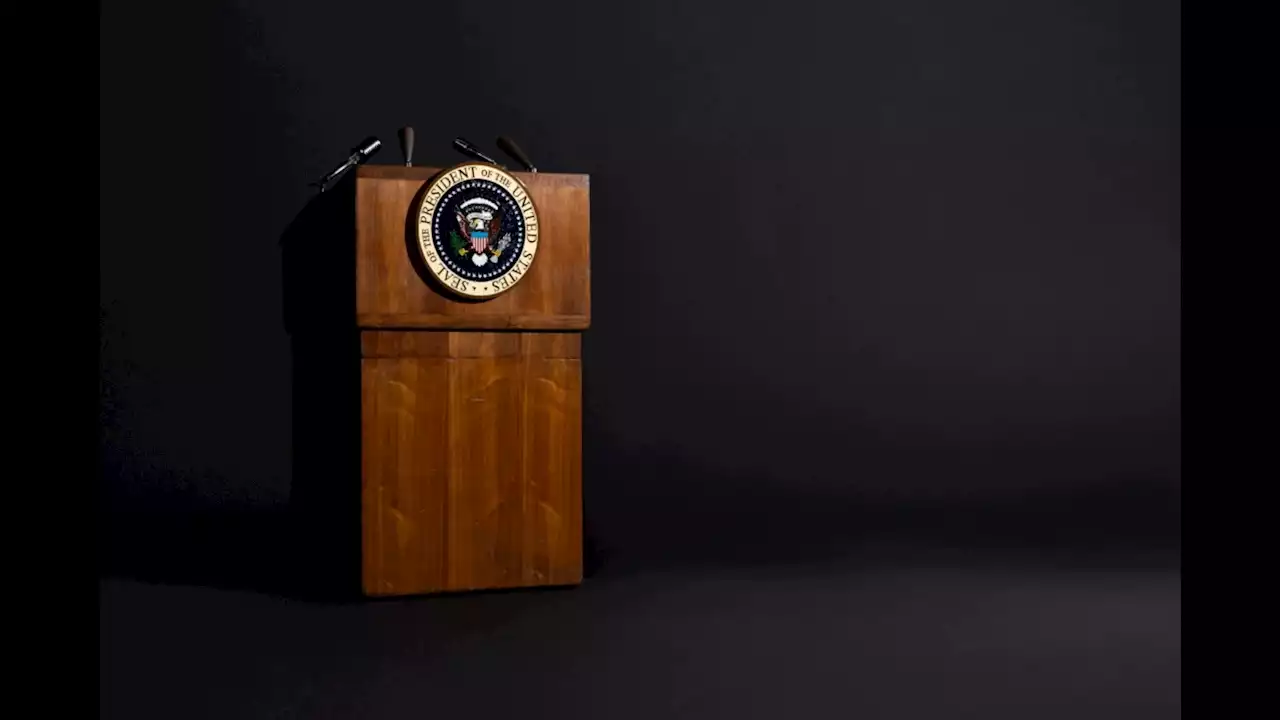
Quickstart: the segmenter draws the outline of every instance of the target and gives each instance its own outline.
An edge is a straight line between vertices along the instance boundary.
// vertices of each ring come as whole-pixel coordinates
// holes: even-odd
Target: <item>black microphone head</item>
[[[370,136],[363,140],[357,147],[353,149],[353,154],[360,155],[359,162],[362,163],[380,150],[382,143],[378,138]]]
[[[468,156],[494,165],[498,165],[497,161],[483,153],[473,144],[461,137],[457,137],[453,142],[454,148]]]
[[[522,165],[528,172],[537,172],[536,168],[532,163],[527,154],[510,138],[506,136],[499,136],[495,142],[501,150]]]

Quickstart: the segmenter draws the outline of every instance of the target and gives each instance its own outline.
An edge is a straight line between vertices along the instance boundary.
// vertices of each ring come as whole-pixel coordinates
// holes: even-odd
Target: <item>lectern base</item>
[[[578,584],[582,577],[581,335],[577,333],[409,331],[378,330],[361,332],[362,583],[365,595],[378,596],[483,589]]]

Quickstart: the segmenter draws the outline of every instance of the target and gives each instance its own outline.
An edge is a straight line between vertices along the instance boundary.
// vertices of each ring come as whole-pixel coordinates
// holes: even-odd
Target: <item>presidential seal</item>
[[[524,185],[503,169],[484,163],[467,163],[443,171],[426,186],[417,209],[418,246],[427,269],[450,292],[469,298],[487,298],[509,290],[526,275],[537,253],[539,228],[536,208]]]

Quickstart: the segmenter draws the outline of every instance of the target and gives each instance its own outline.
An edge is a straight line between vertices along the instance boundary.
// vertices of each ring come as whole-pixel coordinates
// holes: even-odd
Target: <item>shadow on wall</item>
[[[107,495],[103,569],[109,573],[154,581],[262,590],[279,594],[341,598],[351,594],[359,580],[359,482],[360,398],[358,341],[354,316],[354,272],[349,229],[353,226],[350,176],[329,191],[314,197],[281,235],[284,323],[292,343],[292,480],[288,505],[249,504],[156,491],[146,497]],[[182,488],[186,480],[178,472],[134,468],[134,464],[103,444],[104,487]],[[120,482],[122,473],[147,474],[143,482]]]

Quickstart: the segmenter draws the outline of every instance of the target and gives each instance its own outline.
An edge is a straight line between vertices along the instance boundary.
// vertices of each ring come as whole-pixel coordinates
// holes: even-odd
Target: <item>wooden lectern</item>
[[[385,596],[481,589],[577,584],[583,579],[581,334],[590,324],[589,179],[585,174],[511,173],[524,183],[538,210],[542,237],[537,259],[513,289],[485,301],[470,301],[450,296],[426,272],[416,246],[415,201],[439,169],[365,165],[322,195],[331,208],[320,224],[330,228],[354,221],[337,247],[354,254],[354,268],[336,254],[330,264],[308,259],[305,248],[320,236],[295,242],[293,274],[308,278],[293,284],[312,288],[292,301],[327,306],[294,308],[293,317],[314,317],[308,325],[295,319],[295,426],[304,436],[295,440],[295,465],[295,491],[326,482],[339,484],[356,463],[344,464],[336,448],[351,430],[358,433],[360,583],[366,596]],[[353,366],[327,354],[358,352],[358,381]],[[348,382],[358,387],[358,428],[343,419],[357,404]],[[328,504],[349,502],[354,496],[330,489]],[[333,441],[331,466],[317,448]],[[308,370],[298,370],[307,355],[318,358]],[[304,337],[329,338],[328,342],[298,343]],[[328,288],[319,287],[326,272],[335,279]],[[328,536],[325,528],[312,528],[316,537]],[[341,276],[354,269],[351,285]],[[331,405],[318,399],[327,392]]]

